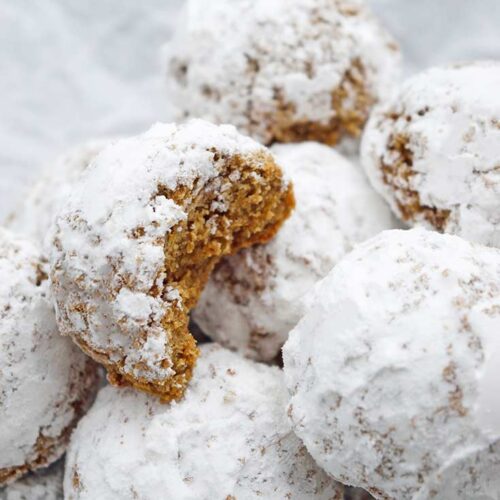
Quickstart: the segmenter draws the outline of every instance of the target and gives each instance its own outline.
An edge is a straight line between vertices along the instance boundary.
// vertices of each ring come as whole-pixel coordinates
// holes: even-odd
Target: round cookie
[[[126,383],[169,400],[179,398],[190,378],[197,355],[196,343],[188,330],[188,312],[194,306],[211,271],[220,258],[252,244],[268,241],[288,216],[294,204],[292,188],[268,151],[254,141],[238,134],[233,126],[216,126],[200,120],[194,120],[180,126],[158,124],[145,134],[116,142],[101,152],[83,174],[68,201],[57,217],[54,228],[51,274],[53,288],[58,307],[58,321],[62,333],[68,335],[87,353],[106,367],[111,381],[116,384]]]
[[[48,247],[47,235],[57,213],[66,198],[71,192],[72,187],[77,181],[80,175],[88,166],[96,155],[107,145],[109,141],[92,141],[77,147],[60,156],[45,170],[40,178],[32,187],[23,200],[21,205],[9,216],[5,225],[10,229],[44,245]]]
[[[265,144],[311,140],[334,145],[344,136],[358,136],[374,103],[385,96],[399,75],[400,53],[393,39],[379,24],[362,1],[356,0],[205,0],[188,0],[173,40],[167,48],[168,71],[167,77],[173,102],[178,103],[180,116],[205,118],[216,123],[232,123],[243,132]]]
[[[419,229],[404,231],[387,231],[356,248],[318,285],[307,313],[292,333],[284,348],[285,380],[291,395],[288,413],[295,430],[319,465],[339,481],[365,488],[377,499],[392,500],[479,500],[494,499],[498,493],[500,473],[500,397],[498,392],[500,344],[500,256],[496,250],[470,243],[457,237]]]
[[[165,405],[145,394],[129,389],[116,389],[110,386],[101,390],[95,404],[73,434],[67,457],[64,487],[68,499],[151,499],[161,497],[187,500],[248,498],[341,500],[343,488],[317,467],[299,439],[292,432],[285,413],[287,395],[281,370],[249,361],[213,343],[201,346],[202,353],[196,367],[193,379],[180,402]]]
[[[8,486],[4,488],[0,488],[0,500],[63,500],[63,486],[64,460],[59,461],[48,468],[31,473]]]
[[[293,181],[297,203],[295,211],[274,239],[265,245],[254,246],[224,259],[214,270],[193,314],[194,320],[209,337],[225,346],[257,360],[270,361],[278,355],[291,330],[302,316],[310,290],[354,245],[371,237],[383,230],[392,228],[394,223],[389,207],[373,190],[358,167],[327,146],[316,143],[275,145],[272,151],[278,163]]]
[[[384,196],[399,217],[410,224],[419,224],[492,246],[500,246],[500,99],[497,94],[500,83],[500,62],[482,62],[473,64],[434,68],[408,79],[391,98],[376,108],[365,130],[362,142],[362,163],[375,189]]]
[[[72,429],[93,398],[97,380],[95,364],[80,352],[70,341],[59,336],[52,304],[49,295],[46,264],[38,251],[29,241],[19,238],[8,231],[0,228],[0,351],[0,485],[9,483],[30,471],[46,466],[59,458],[63,453]]]

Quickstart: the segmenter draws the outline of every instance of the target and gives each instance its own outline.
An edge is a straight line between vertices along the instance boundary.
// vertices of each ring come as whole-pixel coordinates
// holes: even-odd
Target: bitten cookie
[[[344,136],[358,136],[375,101],[387,95],[399,73],[400,54],[395,42],[372,15],[363,1],[355,0],[198,0],[188,0],[173,40],[167,48],[168,69],[167,76],[173,100],[180,108],[180,116],[205,118],[216,123],[232,123],[243,132],[266,144],[277,142],[299,142],[307,139],[334,145]]]
[[[284,348],[285,376],[291,396],[288,413],[295,430],[319,465],[340,481],[365,488],[377,499],[392,500],[494,500],[500,490],[500,396],[498,392],[500,344],[500,256],[497,250],[469,243],[457,237],[419,229],[404,231],[387,231],[356,248],[317,286],[309,310],[293,332]]]
[[[419,224],[492,246],[500,246],[500,99],[498,91],[500,84],[500,62],[482,62],[474,64],[434,68],[412,77],[403,84],[393,97],[376,108],[366,128],[362,143],[362,163],[373,185],[385,198],[399,217],[410,224]]]
[[[247,356],[258,360],[269,361],[277,356],[289,333],[303,314],[307,299],[314,284],[327,275],[332,268],[354,245],[371,237],[383,230],[392,228],[394,223],[389,207],[373,190],[358,167],[328,147],[317,143],[277,145],[271,149],[276,159],[293,182],[297,203],[295,211],[275,238],[267,244],[254,246],[224,259],[214,270],[193,314],[194,319],[205,333],[218,342]]]
[[[294,204],[292,188],[268,151],[257,143],[237,133],[233,126],[215,126],[199,119],[180,126],[159,124],[143,135],[116,142],[99,154],[80,179],[69,200],[56,219],[51,262],[51,275],[61,332],[70,336],[87,353],[106,367],[112,384],[126,383],[169,400],[180,397],[190,377],[198,353],[195,342],[188,330],[188,312],[194,306],[211,271],[220,258],[252,244],[265,242],[272,237],[289,214]]]
[[[95,364],[68,340],[60,337],[49,293],[46,264],[38,251],[29,241],[16,237],[10,232],[0,228],[0,406],[0,485],[8,483],[32,470],[46,466],[59,458],[63,453],[72,429],[93,398],[97,381]]]
[[[301,442],[292,432],[285,413],[287,396],[281,370],[249,361],[214,344],[201,346],[202,354],[196,366],[193,378],[181,402],[163,405],[148,395],[128,389],[116,389],[109,386],[101,390],[96,403],[73,435],[67,458],[64,487],[68,500],[101,499],[146,499],[167,498],[189,500],[233,499],[240,498],[341,500],[343,488],[316,465]]]
[[[57,213],[70,193],[82,172],[86,169],[93,159],[106,145],[109,141],[93,141],[77,147],[60,156],[53,164],[49,165],[40,178],[28,192],[20,205],[8,218],[6,224],[8,228],[29,238],[40,243],[46,247],[50,244],[48,240],[49,230]]]

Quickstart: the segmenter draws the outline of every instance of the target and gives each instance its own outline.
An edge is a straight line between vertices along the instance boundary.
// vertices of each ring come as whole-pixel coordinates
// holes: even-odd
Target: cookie
[[[231,123],[241,131],[268,145],[275,142],[298,142],[310,140],[334,145],[342,138],[358,136],[374,103],[388,94],[399,74],[400,56],[396,43],[372,15],[365,3],[357,0],[213,0],[187,0],[173,40],[167,48],[168,84],[172,101],[178,104],[180,117],[201,117],[217,123]]]
[[[366,128],[362,142],[362,164],[374,187],[390,204],[395,213],[410,225],[420,225],[491,246],[500,246],[500,170],[500,99],[497,94],[500,81],[500,62],[482,62],[472,64],[432,68],[407,80],[392,97],[376,108]]]
[[[93,159],[109,142],[104,140],[96,140],[81,145],[63,154],[44,170],[39,180],[30,188],[17,208],[7,218],[6,227],[46,247],[51,243],[47,241],[49,230],[59,209],[63,205],[66,198],[70,195],[73,185],[77,182],[80,175],[89,165]]]
[[[0,286],[0,444],[0,485],[9,483],[32,470],[44,467],[57,460],[65,450],[71,431],[95,396],[97,377],[95,364],[67,339],[61,337],[58,331],[47,278],[47,263],[35,246],[29,241],[18,237],[9,231],[0,228],[0,274],[2,278]]]
[[[73,435],[67,458],[64,488],[68,499],[118,498],[123,499],[171,498],[188,500],[245,498],[341,500],[343,488],[316,465],[300,441],[292,432],[285,413],[287,395],[281,370],[247,360],[214,344],[204,344],[190,385],[181,401],[166,405],[148,395],[127,388],[117,389],[109,386],[100,391],[96,403]]]
[[[377,499],[392,500],[475,500],[495,497],[499,490],[500,466],[500,398],[498,393],[500,341],[500,256],[496,249],[470,243],[457,237],[419,229],[404,231],[387,231],[361,245],[339,263],[317,287],[309,310],[291,334],[284,348],[284,369],[291,398],[287,412],[295,430],[319,465],[339,481],[364,488]]]
[[[128,384],[157,395],[166,401],[180,397],[189,381],[198,352],[195,341],[188,330],[188,313],[195,304],[210,273],[221,257],[253,244],[268,242],[291,212],[294,202],[292,187],[268,151],[254,141],[241,135],[231,126],[216,126],[199,119],[183,125],[157,125],[145,134],[116,142],[100,153],[81,177],[70,198],[57,217],[52,238],[51,272],[52,284],[58,307],[58,322],[62,333],[70,336],[88,354],[107,368],[110,381],[115,384]]]

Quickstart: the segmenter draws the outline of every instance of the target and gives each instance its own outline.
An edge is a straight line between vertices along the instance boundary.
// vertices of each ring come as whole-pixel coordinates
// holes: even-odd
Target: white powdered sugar
[[[36,472],[31,473],[8,486],[0,490],[0,500],[63,500],[63,487],[64,461],[62,460],[48,468],[42,469]]]
[[[420,223],[488,245],[500,246],[500,102],[497,92],[500,87],[500,62],[481,62],[473,64],[430,69],[407,80],[393,98],[380,105],[373,114],[365,131],[362,147],[363,165],[375,188],[388,200],[396,214],[412,223]]]
[[[50,228],[58,211],[70,193],[73,185],[77,182],[80,175],[88,166],[96,155],[104,148],[108,141],[102,140],[96,140],[84,144],[73,149],[62,155],[46,168],[39,180],[35,183],[25,196],[21,204],[7,219],[7,227],[33,240],[41,243],[46,247],[49,243],[47,239]]]
[[[361,245],[337,265],[317,287],[309,310],[293,332],[284,348],[285,374],[291,397],[288,412],[295,430],[319,465],[340,481],[366,488],[378,499],[421,500],[432,498],[443,500],[497,500],[500,472],[500,414],[497,385],[500,375],[500,366],[496,357],[500,343],[500,256],[497,250],[469,243],[457,237],[415,229],[406,231],[387,231]]]
[[[121,373],[153,382],[165,380],[173,375],[169,334],[161,323],[169,308],[182,307],[179,292],[168,285],[165,273],[165,251],[170,230],[180,221],[186,219],[187,211],[163,194],[165,190],[187,187],[194,196],[206,187],[208,181],[217,178],[224,163],[223,156],[239,155],[253,162],[256,154],[255,167],[259,169],[268,156],[263,147],[239,134],[233,126],[216,126],[200,120],[194,120],[184,125],[157,124],[143,135],[115,142],[100,153],[80,178],[69,199],[57,218],[53,238],[54,243],[51,261],[51,276],[58,307],[58,321],[63,334],[69,334],[101,361],[118,366]],[[224,178],[215,188],[221,191],[220,199],[224,200]]]
[[[28,241],[15,236],[7,230],[0,229],[0,359],[0,483],[8,482],[29,470],[43,466],[56,460],[63,452],[72,427],[93,396],[92,387],[96,381],[94,365],[70,341],[59,336],[45,272],[46,266],[37,249]]]
[[[201,500],[247,498],[284,499],[310,499],[341,500],[343,488],[317,467],[298,438],[293,434],[285,414],[287,395],[281,370],[246,360],[214,344],[202,345],[202,354],[197,364],[192,382],[181,401],[166,406],[147,395],[127,389],[118,389],[108,386],[101,391],[93,408],[82,421],[73,435],[67,458],[65,478],[65,492],[68,499],[149,499],[164,498]]]
[[[293,181],[297,207],[275,238],[265,245],[257,245],[224,259],[214,271],[193,313],[193,318],[207,335],[226,346],[252,358],[268,361],[276,357],[291,330],[301,317],[306,307],[305,302],[313,285],[326,275],[339,260],[356,244],[395,226],[390,210],[385,203],[373,190],[358,167],[327,146],[316,143],[308,142],[300,144],[277,145],[272,148],[276,161]]]
[[[169,87],[175,102],[184,116],[197,116],[219,123],[231,123],[265,144],[284,139],[287,133],[295,138],[306,136],[314,140],[314,124],[327,129],[337,119],[339,125],[355,135],[365,118],[372,101],[387,95],[399,73],[400,56],[395,42],[381,27],[361,0],[212,0],[189,0],[179,21],[177,32],[167,49]],[[361,114],[355,130],[349,130],[348,122],[357,114]],[[364,97],[357,99],[356,83],[363,89]]]

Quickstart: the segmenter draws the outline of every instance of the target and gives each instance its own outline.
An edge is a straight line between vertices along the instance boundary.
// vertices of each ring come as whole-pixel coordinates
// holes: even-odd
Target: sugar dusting
[[[362,1],[354,0],[219,0],[208,2],[201,0],[189,0],[179,21],[177,31],[167,51],[170,90],[181,113],[188,116],[198,116],[219,123],[232,123],[244,132],[267,144],[273,141],[273,126],[279,127],[280,115],[292,113],[295,123],[316,122],[325,126],[340,113],[351,114],[355,107],[353,90],[348,89],[341,113],[332,106],[332,93],[339,89],[346,74],[358,64],[363,68],[358,76],[363,80],[367,93],[376,100],[388,94],[398,76],[399,68],[399,53],[395,42],[381,27]]]
[[[276,160],[293,182],[296,199],[296,209],[272,242],[240,251],[237,255],[225,258],[214,271],[192,316],[205,333],[218,342],[252,358],[269,361],[277,356],[290,331],[296,324],[307,308],[305,302],[314,284],[327,275],[336,263],[357,244],[384,230],[393,228],[395,222],[386,204],[373,190],[357,166],[328,147],[317,143],[308,143],[273,146],[272,151]]]
[[[419,229],[403,231],[387,231],[361,245],[339,263],[317,287],[308,312],[291,334],[284,350],[285,374],[291,396],[289,412],[294,428],[318,463],[338,480],[368,489],[376,498],[417,499],[431,498],[468,500],[472,498],[495,499],[491,495],[500,474],[500,415],[490,401],[495,397],[489,383],[500,378],[500,366],[492,361],[497,351],[500,320],[500,257],[497,250],[469,243],[457,237]]]
[[[233,126],[217,126],[195,119],[184,125],[158,124],[142,135],[118,141],[103,150],[83,174],[57,219],[52,237],[54,244],[51,260],[53,286],[58,306],[58,320],[63,333],[71,335],[108,357],[111,362],[123,364],[123,372],[152,381],[162,381],[173,375],[169,333],[161,323],[169,308],[179,307],[179,293],[166,285],[164,248],[170,231],[179,222],[187,217],[185,210],[163,194],[162,190],[186,186],[193,190],[193,196],[210,180],[217,176],[225,161],[214,157],[239,155],[243,158],[256,153],[265,153],[264,148],[252,140],[238,134]]]
[[[204,345],[191,383],[181,401],[166,406],[146,395],[127,389],[104,388],[99,394],[96,404],[82,421],[74,435],[68,452],[65,479],[65,491],[75,499],[129,498],[131,490],[137,498],[156,498],[161,491],[164,498],[200,499],[229,498],[272,498],[341,500],[343,489],[316,466],[300,441],[292,432],[285,415],[286,391],[281,370],[249,361],[214,344]]]
[[[20,467],[41,458],[40,463],[55,461],[63,452],[68,436],[64,437],[78,415],[77,408],[84,409],[92,395],[91,385],[95,382],[89,361],[70,341],[59,336],[49,292],[48,280],[43,278],[43,273],[47,273],[46,264],[36,247],[27,240],[21,239],[4,229],[0,229],[0,273],[2,277],[0,285],[0,344],[0,377],[2,384],[0,399],[0,469]],[[43,457],[43,441],[54,440],[55,445],[48,457]]]
[[[51,243],[47,240],[51,226],[58,211],[62,206],[80,175],[84,171],[99,152],[110,142],[103,139],[88,142],[72,149],[59,157],[46,167],[38,181],[28,190],[21,203],[11,213],[7,220],[6,226],[14,231],[27,237],[47,248]]]
[[[497,95],[500,84],[500,65],[497,61],[430,69],[407,80],[393,98],[376,109],[364,133],[362,148],[362,163],[374,186],[387,200],[398,215],[408,218],[410,222],[424,224],[488,245],[500,246],[500,152],[498,146],[500,139],[500,100]],[[416,196],[420,206],[414,209]],[[431,220],[439,212],[438,222]],[[405,150],[402,158],[401,148]]]

